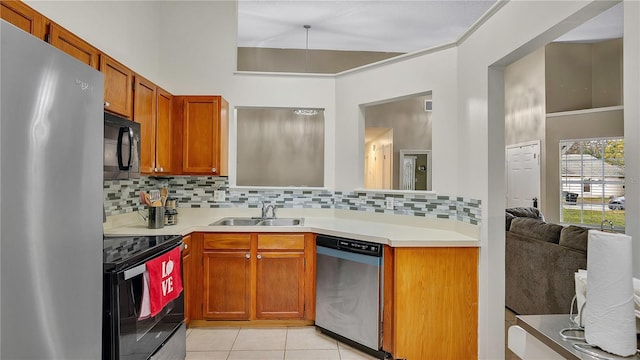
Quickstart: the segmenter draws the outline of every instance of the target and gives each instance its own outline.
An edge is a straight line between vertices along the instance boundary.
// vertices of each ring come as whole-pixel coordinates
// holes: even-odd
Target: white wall
[[[434,108],[432,112],[432,133],[433,161],[432,168],[433,190],[443,195],[456,195],[457,191],[454,180],[457,176],[455,165],[459,146],[451,146],[456,143],[456,121],[456,70],[457,52],[455,48],[448,49],[384,66],[340,76],[336,79],[336,112],[339,116],[336,120],[336,159],[335,172],[340,175],[336,179],[336,190],[351,190],[363,185],[364,134],[364,114],[360,105],[431,91]]]

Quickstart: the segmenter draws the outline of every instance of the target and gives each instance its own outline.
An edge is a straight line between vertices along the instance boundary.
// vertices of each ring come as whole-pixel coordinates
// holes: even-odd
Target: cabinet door
[[[250,318],[251,291],[250,286],[251,266],[250,251],[205,251],[203,253],[204,278],[203,285],[203,319],[208,320],[246,320]]]
[[[218,175],[220,158],[219,150],[220,146],[219,138],[220,106],[220,97],[216,96],[187,96],[184,101],[183,132],[183,173]]]
[[[31,34],[44,41],[45,33],[45,19],[41,14],[31,8],[21,1],[9,0],[0,1],[0,18],[1,18],[26,32]]]
[[[49,26],[49,33],[48,40],[50,44],[66,53],[84,63],[98,70],[98,50],[85,41],[80,38],[69,31],[52,22]]]
[[[156,167],[159,173],[172,173],[172,167],[171,158],[172,152],[172,120],[171,116],[172,110],[172,95],[168,92],[158,87],[157,98],[157,108],[156,131]]]
[[[100,70],[104,76],[104,86],[105,110],[116,113],[131,120],[132,112],[133,95],[132,93],[134,74],[130,69],[115,60],[104,54],[100,54]]]
[[[303,251],[288,251],[266,252],[258,251],[257,260],[256,318],[261,319],[304,319],[305,269],[305,257]]]
[[[305,234],[258,234],[257,268],[256,273],[256,318],[261,319],[304,319],[305,295]]]
[[[192,305],[194,286],[193,257],[191,249],[191,236],[189,235],[183,238],[184,248],[182,255],[182,267],[184,299],[184,305],[185,323],[188,325],[191,318],[191,303]]]
[[[394,275],[393,284],[395,289],[393,303],[394,331],[393,336],[393,358],[420,359],[466,359],[477,358],[478,314],[478,248],[395,248],[394,253]]]
[[[134,121],[140,123],[141,131],[140,169],[141,173],[151,174],[155,173],[156,125],[156,85],[140,76],[136,75],[135,80]]]

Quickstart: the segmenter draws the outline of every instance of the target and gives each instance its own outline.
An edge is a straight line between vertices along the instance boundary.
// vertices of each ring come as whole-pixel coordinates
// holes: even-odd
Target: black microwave
[[[104,180],[117,179],[140,178],[140,124],[109,113],[104,112]]]

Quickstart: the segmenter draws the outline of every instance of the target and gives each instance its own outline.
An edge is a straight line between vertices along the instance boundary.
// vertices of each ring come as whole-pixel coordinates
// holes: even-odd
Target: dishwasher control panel
[[[339,250],[362,254],[371,256],[380,257],[382,256],[382,245],[380,244],[364,241],[323,235],[319,235],[316,239],[317,246],[322,246]]]

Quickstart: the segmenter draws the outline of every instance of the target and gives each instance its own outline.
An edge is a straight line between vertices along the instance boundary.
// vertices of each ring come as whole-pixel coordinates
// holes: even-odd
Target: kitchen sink
[[[208,225],[211,226],[299,226],[303,225],[304,219],[302,218],[271,218],[267,219],[244,217],[227,217],[219,220]]]

